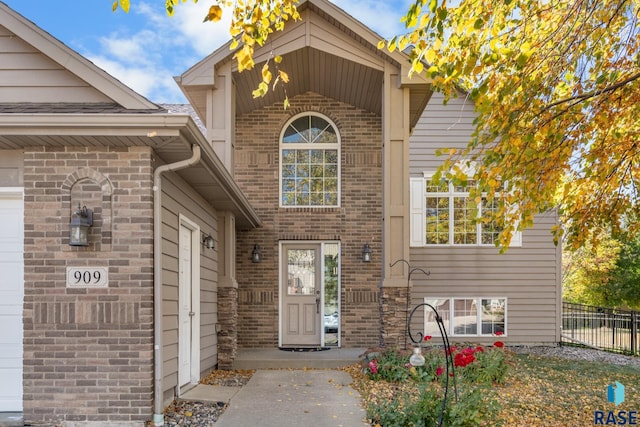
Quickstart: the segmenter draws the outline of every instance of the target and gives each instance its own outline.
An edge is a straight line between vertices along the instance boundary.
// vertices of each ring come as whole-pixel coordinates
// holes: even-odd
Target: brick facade
[[[341,342],[343,347],[367,347],[380,345],[380,323],[378,297],[381,274],[382,193],[382,127],[381,116],[314,93],[307,93],[290,99],[291,107],[284,111],[281,102],[237,117],[235,147],[235,178],[263,221],[263,227],[257,230],[238,233],[237,267],[238,293],[238,347],[273,347],[278,345],[278,266],[279,241],[308,241],[339,240],[341,245]],[[305,111],[321,113],[334,122],[340,132],[341,142],[341,205],[335,208],[279,208],[279,136],[288,119],[297,114]],[[373,252],[373,262],[364,264],[361,258],[362,246],[369,242]],[[263,260],[260,264],[251,264],[251,251],[256,243],[262,248]]]
[[[24,153],[25,223],[24,401],[24,420],[30,423],[64,423],[68,425],[90,421],[116,425],[140,425],[151,417],[153,392],[153,239],[152,153],[149,147],[119,148],[90,148],[69,147],[28,149]],[[108,267],[109,281],[107,289],[71,289],[66,287],[66,270],[68,266]],[[69,217],[79,202],[95,211],[89,247],[68,247]]]

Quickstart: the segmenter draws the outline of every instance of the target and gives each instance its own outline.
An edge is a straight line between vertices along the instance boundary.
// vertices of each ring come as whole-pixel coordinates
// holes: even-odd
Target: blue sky
[[[167,17],[164,7],[165,0],[131,0],[132,6],[128,15],[119,9],[115,14],[111,12],[112,0],[85,0],[65,1],[43,0],[2,0],[12,8],[102,68],[139,93],[157,103],[180,103],[186,101],[173,80],[173,76],[178,75],[219,47],[228,40],[228,21],[217,23],[201,23],[212,0],[200,0],[197,4],[190,1],[179,4],[173,17]],[[387,37],[402,31],[403,27],[399,21],[413,1],[407,0],[333,0],[334,3],[381,35]]]

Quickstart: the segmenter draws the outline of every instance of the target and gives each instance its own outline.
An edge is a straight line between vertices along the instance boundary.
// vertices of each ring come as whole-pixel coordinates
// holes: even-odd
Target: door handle
[[[320,308],[320,291],[316,291],[316,302],[317,314],[319,314]]]

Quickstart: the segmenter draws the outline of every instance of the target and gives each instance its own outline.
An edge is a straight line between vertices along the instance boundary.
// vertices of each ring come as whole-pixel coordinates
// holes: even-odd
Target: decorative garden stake
[[[431,305],[427,303],[421,303],[413,308],[408,317],[407,324],[407,329],[408,335],[412,342],[419,345],[414,348],[414,352],[410,359],[411,366],[424,366],[425,360],[421,353],[421,344],[425,337],[423,333],[418,331],[415,336],[419,339],[415,339],[411,331],[411,320],[416,311],[421,307],[429,307],[435,314],[435,319],[443,340],[446,362],[445,388],[441,412],[438,423],[438,427],[442,426],[448,396],[449,384],[449,377],[453,378],[453,384],[455,401],[458,402],[458,396],[455,375],[455,367],[451,348],[446,331],[443,320],[436,309]]]
[[[409,311],[410,299],[410,283],[412,274],[416,271],[421,272],[427,276],[429,276],[430,272],[418,267],[412,267],[408,261],[404,259],[399,259],[389,265],[391,268],[399,262],[404,262],[408,266],[409,270],[408,274],[407,283],[406,313],[410,312]],[[405,338],[404,349],[407,350],[407,335],[409,335],[408,322],[409,320],[407,316],[405,319],[407,326],[405,333]]]

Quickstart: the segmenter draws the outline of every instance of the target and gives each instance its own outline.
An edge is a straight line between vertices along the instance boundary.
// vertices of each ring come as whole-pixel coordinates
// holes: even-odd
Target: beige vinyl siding
[[[522,233],[522,247],[512,247],[503,255],[494,247],[440,245],[425,247],[412,247],[410,251],[411,265],[430,271],[430,277],[416,272],[412,277],[412,307],[424,301],[424,297],[503,297],[507,299],[507,336],[504,340],[510,344],[559,343],[561,299],[560,274],[561,251],[553,243],[550,229],[558,220],[554,211],[536,216],[534,227]],[[474,108],[463,96],[450,100],[446,106],[442,104],[442,94],[435,93],[417,125],[411,138],[410,153],[410,177],[422,177],[424,172],[433,172],[441,163],[443,159],[434,155],[437,148],[465,148],[473,131]],[[472,338],[481,342],[490,342],[493,338]]]
[[[4,27],[0,25],[0,103],[35,102],[113,102],[111,100],[57,63],[46,56],[21,39]]]
[[[162,230],[163,242],[162,246],[163,258],[163,375],[164,400],[166,404],[174,398],[174,388],[178,382],[178,298],[179,294],[178,283],[178,250],[179,216],[182,214],[199,225],[201,232],[217,237],[217,219],[216,212],[182,180],[174,174],[164,176],[162,186]],[[200,368],[201,376],[211,371],[217,363],[217,337],[214,325],[218,322],[217,296],[218,270],[217,251],[219,246],[217,241],[215,250],[201,248],[200,261]]]
[[[436,149],[451,148],[463,148],[467,146],[474,128],[473,121],[475,116],[472,103],[465,99],[465,94],[459,94],[458,98],[451,99],[446,106],[442,104],[443,96],[439,93],[434,93],[413,131],[410,141],[410,173],[412,177],[421,175],[426,171],[435,171],[445,158],[436,156],[435,153]]]

